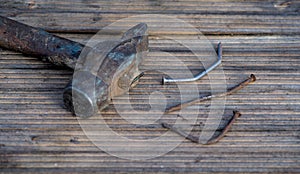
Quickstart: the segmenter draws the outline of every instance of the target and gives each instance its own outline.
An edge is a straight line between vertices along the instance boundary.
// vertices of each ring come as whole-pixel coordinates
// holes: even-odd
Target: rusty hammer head
[[[128,91],[132,87],[135,85],[142,73],[139,70],[139,66],[143,57],[148,49],[147,24],[141,23],[126,31],[120,40],[116,41],[109,41],[101,42],[92,49],[88,49],[81,53],[81,58],[77,63],[72,80],[65,89],[63,95],[65,106],[76,115],[82,117],[89,117],[95,114],[98,110],[102,110],[108,106],[113,97],[121,95]]]

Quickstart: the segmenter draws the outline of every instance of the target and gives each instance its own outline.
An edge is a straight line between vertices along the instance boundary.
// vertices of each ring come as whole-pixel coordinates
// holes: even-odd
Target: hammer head
[[[73,78],[64,91],[63,97],[65,106],[76,115],[82,117],[90,117],[100,110],[100,111],[107,107],[113,98],[113,97],[121,95],[127,92],[130,88],[134,86],[142,74],[139,70],[139,66],[148,49],[148,45],[147,24],[141,23],[133,27],[123,34],[123,36],[120,41],[113,43],[109,41],[101,43],[93,49],[89,49],[88,54],[82,58],[78,69],[74,73]],[[99,59],[99,51],[103,50],[103,47],[106,52],[100,54],[105,56]],[[113,48],[104,48],[109,46]]]

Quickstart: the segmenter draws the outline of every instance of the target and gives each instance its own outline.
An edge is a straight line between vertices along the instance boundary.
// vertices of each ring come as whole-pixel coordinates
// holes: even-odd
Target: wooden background
[[[39,173],[43,171],[52,173],[57,172],[75,173],[94,172],[212,172],[220,173],[244,172],[300,173],[300,39],[300,2],[284,0],[251,0],[247,1],[241,0],[142,0],[138,1],[128,0],[123,1],[89,0],[13,0],[0,2],[0,14],[30,25],[43,28],[64,37],[84,43],[101,28],[119,19],[139,14],[166,14],[189,22],[205,34],[215,46],[221,40],[224,46],[224,59],[222,65],[229,87],[246,78],[252,72],[258,77],[256,83],[227,98],[225,116],[235,109],[241,110],[242,114],[225,138],[215,145],[204,146],[185,141],[172,151],[160,157],[144,161],[134,161],[121,159],[110,155],[98,149],[84,134],[76,118],[62,107],[62,90],[72,75],[72,71],[56,67],[48,63],[11,51],[0,49],[0,173],[11,172]],[[142,108],[146,106],[149,91],[161,89],[170,94],[170,102],[176,103],[174,87],[162,88],[158,81],[160,77],[156,72],[148,72],[139,85],[131,91],[132,103]],[[110,125],[117,131],[138,138],[145,138],[159,135],[165,131],[158,125],[151,127],[135,127],[115,117],[116,113],[111,105],[105,116]],[[196,74],[201,66],[185,52],[178,52],[176,47],[168,46],[168,42],[150,35],[150,49],[165,49],[183,59]],[[168,64],[169,58],[152,53],[144,62],[143,66],[165,65],[176,73],[176,65]],[[196,83],[203,93],[209,92],[209,81],[206,77]],[[191,33],[180,32],[180,28],[172,28],[179,32],[165,33],[179,38],[187,38]],[[199,123],[204,120],[209,102],[200,107],[203,111]],[[126,143],[116,142],[116,145],[126,147]],[[176,117],[176,113],[169,116]]]

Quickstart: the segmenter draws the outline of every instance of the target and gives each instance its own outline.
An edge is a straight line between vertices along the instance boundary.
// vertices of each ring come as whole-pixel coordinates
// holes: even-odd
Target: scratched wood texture
[[[83,132],[76,118],[62,107],[62,90],[72,75],[72,71],[56,67],[48,63],[4,49],[0,49],[0,173],[38,173],[45,172],[49,173],[118,172],[150,172],[165,173],[186,172],[197,173],[201,172],[230,173],[236,172],[247,173],[256,172],[271,173],[300,173],[300,28],[300,12],[299,1],[219,0],[206,1],[202,0],[170,0],[166,1],[156,0],[126,1],[84,0],[13,0],[0,2],[0,14],[34,26],[44,28],[61,36],[80,42],[85,43],[101,28],[119,19],[140,14],[165,14],[187,21],[203,32],[215,46],[221,40],[224,46],[224,58],[222,64],[228,87],[232,86],[253,73],[257,76],[257,82],[227,98],[226,107],[224,115],[230,115],[233,109],[237,109],[243,114],[224,138],[218,144],[206,146],[194,144],[186,140],[173,150],[162,156],[144,161],[134,161],[122,159],[108,154],[95,146]],[[140,84],[130,92],[131,104],[138,109],[147,109],[149,94],[158,90],[167,94],[169,103],[174,104],[178,102],[178,93],[176,86],[162,87],[159,82],[161,75],[155,71],[149,71],[141,80]],[[108,124],[116,132],[132,138],[141,139],[159,137],[165,130],[158,125],[142,126],[134,126],[119,118],[111,105],[103,114]],[[176,56],[188,65],[193,73],[197,73],[201,64],[188,52],[166,40],[150,35],[150,50],[164,50]],[[163,68],[174,74],[180,74],[181,70],[178,64],[172,62],[172,57],[151,52],[143,63],[142,68],[152,67]],[[163,30],[158,32],[183,40],[196,33],[183,31],[180,25],[170,24],[173,32]],[[204,123],[209,110],[210,102],[200,105],[198,126]],[[210,80],[206,77],[196,83],[202,93],[210,92]],[[126,142],[117,139],[114,145],[127,148]],[[169,139],[170,143],[178,136],[173,133]],[[168,115],[172,120],[179,116],[175,113]],[[125,102],[122,96],[117,99],[121,104]],[[221,72],[216,70],[211,73],[217,75]],[[140,156],[148,155],[141,152]],[[111,37],[108,32],[106,37]],[[188,91],[189,85],[185,85]]]

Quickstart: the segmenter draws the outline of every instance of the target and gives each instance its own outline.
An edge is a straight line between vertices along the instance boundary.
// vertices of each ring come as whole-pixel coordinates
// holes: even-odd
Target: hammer
[[[99,44],[94,48],[51,34],[42,29],[29,26],[5,17],[0,16],[0,47],[20,52],[26,55],[28,55],[46,60],[56,65],[68,67],[75,70],[73,78],[66,87],[63,94],[64,104],[66,108],[76,115],[82,117],[89,117],[95,114],[98,110],[102,110],[107,107],[113,97],[118,96],[123,94],[133,87],[143,74],[139,70],[139,66],[143,57],[140,53],[148,51],[148,44],[147,25],[143,23],[138,24],[125,32],[120,40],[112,42],[108,41]]]

